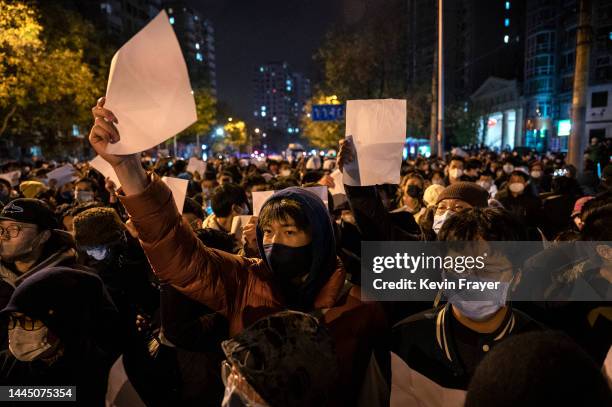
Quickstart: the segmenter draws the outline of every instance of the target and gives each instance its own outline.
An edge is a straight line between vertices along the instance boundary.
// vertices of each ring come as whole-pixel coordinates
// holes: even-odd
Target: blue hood
[[[299,288],[300,296],[297,303],[304,308],[311,307],[317,294],[335,270],[336,260],[334,231],[327,208],[318,196],[307,190],[297,187],[290,187],[275,193],[262,205],[262,211],[269,203],[285,199],[290,199],[298,202],[305,214],[310,226],[312,237],[312,248],[313,258],[309,274],[303,285]],[[263,232],[258,222],[256,233],[259,252],[261,257],[270,269],[263,247]]]

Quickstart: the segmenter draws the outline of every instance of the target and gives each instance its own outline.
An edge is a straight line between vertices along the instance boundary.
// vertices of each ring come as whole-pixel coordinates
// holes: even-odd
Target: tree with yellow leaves
[[[235,120],[225,124],[224,129],[225,136],[223,142],[227,147],[235,151],[241,152],[245,152],[248,143],[247,130],[245,122],[240,120],[236,121]]]
[[[200,135],[208,135],[213,127],[216,123],[216,118],[217,110],[216,106],[217,102],[216,99],[208,88],[201,88],[194,91],[194,97],[196,105],[197,121],[178,135],[179,137],[183,136]]]
[[[73,36],[75,30],[93,36],[93,26],[74,14],[61,9],[56,16],[49,17],[45,16],[45,21],[51,23],[54,17],[56,25],[60,17],[65,24],[62,30],[44,27],[38,9],[26,2],[0,0],[0,137],[9,134],[17,136],[38,134],[38,139],[31,142],[47,141],[51,143],[58,134],[69,134],[73,124],[86,126],[90,119],[89,108],[95,100],[96,95],[103,94],[102,81],[96,78],[93,70],[84,60],[84,37]]]

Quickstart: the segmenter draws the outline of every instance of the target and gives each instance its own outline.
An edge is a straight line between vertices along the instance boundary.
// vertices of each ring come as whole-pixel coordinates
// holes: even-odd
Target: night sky
[[[305,73],[311,80],[316,70],[312,55],[319,47],[328,28],[341,19],[343,0],[189,0],[190,4],[213,22],[215,37],[218,99],[229,105],[232,112],[248,120],[252,117],[253,93],[252,81],[254,68],[260,64],[273,61],[287,61],[293,70]]]

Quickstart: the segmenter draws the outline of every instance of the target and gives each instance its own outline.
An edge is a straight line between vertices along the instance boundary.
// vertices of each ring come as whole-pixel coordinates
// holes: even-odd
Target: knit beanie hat
[[[77,246],[97,246],[115,242],[120,239],[126,228],[113,208],[97,207],[96,208],[88,209],[74,217],[73,221],[74,225],[75,239]]]
[[[443,190],[439,195],[436,204],[437,204],[446,199],[458,199],[466,202],[475,207],[484,208],[488,206],[488,199],[489,195],[486,190],[473,182],[462,181],[450,185]]]
[[[427,206],[435,205],[440,194],[445,188],[445,187],[441,185],[433,184],[428,187],[425,191],[423,196],[423,200]]]

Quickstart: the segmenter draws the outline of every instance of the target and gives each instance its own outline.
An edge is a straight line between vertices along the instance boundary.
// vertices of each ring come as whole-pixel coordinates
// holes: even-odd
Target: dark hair
[[[586,202],[583,206],[580,215],[581,219],[584,221],[588,215],[596,209],[612,203],[612,191],[607,191],[597,195],[592,199]]]
[[[245,189],[257,185],[267,185],[267,182],[263,176],[259,174],[254,174],[248,176],[244,178],[242,184]]]
[[[481,172],[480,175],[480,176],[484,176],[493,178],[493,179],[495,178],[495,174],[491,171],[487,169],[487,170]]]
[[[95,193],[96,189],[96,182],[91,178],[86,177],[82,177],[77,180],[74,185],[76,186],[77,184],[81,183],[85,183],[89,184],[93,192],[94,191]]]
[[[451,161],[459,161],[465,164],[465,161],[463,157],[459,156],[452,156],[449,161],[449,165]]]
[[[216,216],[221,217],[226,217],[230,215],[233,205],[237,205],[239,206],[247,203],[247,199],[246,194],[243,188],[235,184],[225,184],[216,188],[213,193],[211,199],[211,206]]]
[[[323,177],[324,173],[322,170],[309,170],[304,173],[304,174],[302,178],[302,183],[304,184],[318,181]]]
[[[464,407],[550,406],[558,405],[569,406],[610,406],[612,402],[612,393],[601,370],[585,351],[564,334],[550,331],[537,331],[513,336],[503,341],[487,354],[477,367],[469,385]]]
[[[299,181],[295,178],[290,176],[288,177],[279,177],[274,181],[271,184],[272,190],[277,191],[285,189],[291,187],[300,186]]]
[[[466,168],[467,170],[472,169],[480,169],[482,166],[482,162],[479,160],[475,158],[470,158],[466,163]]]
[[[444,223],[438,234],[438,240],[443,241],[472,241],[483,239],[486,241],[520,241],[527,240],[526,230],[522,223],[508,210],[501,208],[471,208],[460,212],[460,213],[447,219]]]
[[[186,171],[187,164],[188,163],[181,159],[177,160],[176,160],[173,166],[176,173],[177,174],[179,174]]]
[[[197,218],[202,219],[204,218],[204,212],[200,204],[197,203],[194,199],[186,197],[184,203],[183,214],[185,214],[189,213],[195,215]]]
[[[309,222],[299,202],[293,199],[283,198],[270,201],[261,210],[259,218],[259,227],[263,228],[270,225],[275,221],[280,222],[286,222],[290,220],[294,221],[297,228],[301,230],[309,230]]]
[[[607,204],[590,211],[584,220],[584,224],[581,233],[581,240],[590,241],[608,241],[612,240],[612,204]]]
[[[224,251],[230,253],[234,253],[234,240],[232,236],[228,233],[210,228],[203,228],[205,229],[200,229],[195,232],[198,239],[208,247]]]

